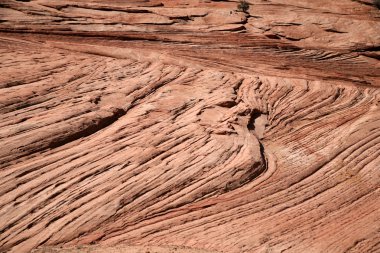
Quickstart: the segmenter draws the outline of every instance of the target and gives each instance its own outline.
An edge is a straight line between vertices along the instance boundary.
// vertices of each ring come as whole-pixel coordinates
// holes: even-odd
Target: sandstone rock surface
[[[249,13],[236,12],[237,1],[167,0],[102,1],[98,0],[1,0],[0,8],[0,251],[21,252],[59,252],[61,247],[70,247],[62,252],[233,252],[380,252],[380,24],[380,12],[369,0],[349,1],[250,0]]]

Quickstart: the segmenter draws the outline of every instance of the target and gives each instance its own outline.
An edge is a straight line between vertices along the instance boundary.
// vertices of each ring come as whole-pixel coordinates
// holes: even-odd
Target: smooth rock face
[[[380,252],[380,32],[380,12],[369,0],[348,1],[251,0],[248,14],[235,11],[237,2],[189,0],[84,1],[36,0],[25,1],[1,0],[0,8],[0,251],[27,252],[42,246],[41,252],[60,252],[56,247],[70,247],[67,252]],[[78,251],[74,247],[90,244],[96,245]]]

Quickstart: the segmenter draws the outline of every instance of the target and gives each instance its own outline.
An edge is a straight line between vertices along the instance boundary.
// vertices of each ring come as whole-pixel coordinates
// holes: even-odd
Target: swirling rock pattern
[[[58,252],[54,248],[96,244],[85,249],[103,252],[242,252],[380,252],[380,118],[379,11],[368,1],[342,1],[251,0],[249,13],[237,12],[234,1],[167,0],[105,1],[3,0],[0,5],[0,166],[0,251],[27,252],[44,246],[41,252]]]

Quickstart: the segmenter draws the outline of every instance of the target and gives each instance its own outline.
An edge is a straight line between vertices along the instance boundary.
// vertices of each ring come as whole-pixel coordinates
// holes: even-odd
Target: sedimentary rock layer
[[[380,124],[379,11],[368,1],[250,1],[249,13],[238,12],[234,1],[48,1],[44,0],[26,1],[2,0],[0,7],[0,166],[0,251],[27,252],[41,246],[71,246],[94,244],[99,248],[120,245],[161,246],[153,249],[158,252],[176,246],[214,252],[378,252],[380,248],[380,166]]]

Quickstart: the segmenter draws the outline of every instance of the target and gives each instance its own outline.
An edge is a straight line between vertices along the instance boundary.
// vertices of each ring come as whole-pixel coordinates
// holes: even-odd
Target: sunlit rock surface
[[[0,251],[25,252],[40,248],[38,252],[75,252],[179,252],[233,252],[380,252],[380,245],[380,11],[369,1],[348,1],[251,0],[248,13],[236,12],[237,1],[165,0],[147,0],[121,1],[1,0],[0,8]]]

